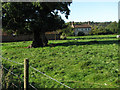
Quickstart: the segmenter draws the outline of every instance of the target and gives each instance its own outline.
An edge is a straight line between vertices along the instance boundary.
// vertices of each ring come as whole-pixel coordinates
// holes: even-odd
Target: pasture
[[[70,86],[72,88],[118,88],[119,86],[118,74],[120,74],[119,70],[118,69],[118,62],[119,58],[118,53],[118,40],[115,35],[94,35],[92,36],[85,36],[71,37],[67,37],[67,40],[50,40],[49,43],[53,45],[44,47],[36,48],[23,48],[26,47],[32,43],[32,41],[18,42],[14,42],[2,43],[2,57],[21,63],[24,63],[24,59],[27,58],[29,59],[29,65],[33,67],[51,77],[61,82],[66,85]],[[29,82],[37,88],[66,88],[66,87],[51,79],[37,72],[30,68],[29,71]],[[17,74],[18,74],[22,79],[24,75],[23,72],[24,66],[19,65],[15,63],[13,63],[3,59],[2,63],[5,67],[9,69],[13,64],[14,68],[13,72]]]

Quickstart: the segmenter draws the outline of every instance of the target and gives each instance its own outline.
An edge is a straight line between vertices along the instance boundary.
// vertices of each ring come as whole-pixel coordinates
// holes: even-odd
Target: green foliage
[[[118,29],[117,33],[120,34],[120,21],[119,19],[118,25]]]
[[[83,23],[81,22],[74,22],[75,25],[79,25]]]
[[[8,73],[5,74],[5,70],[3,71],[3,75],[2,80],[3,78],[2,88],[8,89],[11,88],[12,84],[14,80],[13,79],[13,75],[11,73],[13,69],[13,67],[11,67],[8,72]]]
[[[84,36],[86,34],[83,32],[79,31],[78,34],[78,36]]]
[[[11,85],[11,80],[13,79],[11,75],[11,68],[5,77],[4,71],[2,74],[3,77],[1,78],[3,79],[2,82],[2,84],[3,82],[2,87],[8,89]]]
[[[39,47],[46,46],[48,42],[47,38],[46,40],[45,32],[54,31],[65,28],[64,23],[65,23],[61,16],[58,12],[65,15],[66,18],[68,18],[69,13],[70,15],[70,11],[68,7],[69,5],[70,7],[71,2],[23,2],[7,2],[2,4],[2,13],[3,11],[2,18],[2,23],[3,30],[7,31],[8,30],[14,30],[12,31],[18,34],[29,34],[33,33],[33,44],[32,42],[31,47]]]
[[[95,25],[93,26],[91,26],[91,30],[89,34],[93,35],[98,33],[97,32],[98,27]]]
[[[20,78],[18,77],[20,76],[15,76],[13,73],[14,70],[15,72],[14,68],[15,70],[15,66],[11,65],[12,66],[7,65],[7,69],[9,67],[8,71],[9,70],[8,72],[5,68],[3,68],[2,75],[2,89],[18,89],[19,87],[19,90],[22,90],[23,88],[22,83],[23,85],[23,80],[22,82]],[[3,66],[5,65],[7,64],[3,64]]]
[[[66,35],[65,33],[62,33],[61,37],[60,35],[60,39],[61,39],[65,40],[67,36]]]
[[[78,39],[76,40],[51,40],[50,39],[49,44],[56,44],[56,46],[51,46],[36,48],[29,48],[31,49],[25,48],[23,48],[27,46],[32,42],[30,41],[22,42],[18,42],[2,43],[2,56],[9,59],[20,63],[24,63],[24,58],[29,58],[29,64],[39,70],[61,82],[62,82],[66,85],[70,86],[72,88],[118,88],[120,84],[116,83],[119,82],[118,77],[119,70],[118,69],[118,62],[119,58],[118,53],[118,40],[115,35],[94,35],[92,36],[87,36],[69,37],[66,38],[70,39]],[[31,67],[29,72],[30,78],[29,82],[37,88],[67,88],[55,81],[48,78],[40,73],[36,72]],[[2,64],[6,64],[6,68],[9,64],[9,66],[14,65],[17,67],[16,72],[14,68],[14,70],[17,74],[21,74],[21,78],[23,78],[23,67],[19,67],[19,65],[5,60],[2,60]]]
[[[107,34],[105,35],[110,34],[117,34],[118,30],[118,26],[117,22],[111,22],[110,24],[106,25],[106,23],[94,25],[92,25],[92,29],[90,33],[92,35],[103,35]]]
[[[70,23],[66,23],[65,26],[66,24],[66,28],[62,29],[61,28],[61,32],[67,35],[68,36],[73,36],[74,34],[73,28],[71,27]]]
[[[19,2],[9,2],[4,3],[6,2],[2,3],[2,15],[3,29],[6,30],[12,30],[18,32],[20,34],[32,33],[33,30],[38,30],[39,32],[43,32],[52,31],[63,28],[64,22],[61,17],[58,13],[59,10],[61,12],[59,13],[65,14],[65,16],[67,19],[70,12],[68,6],[70,6],[71,2],[57,2],[53,3],[45,2],[25,2],[27,3]]]
[[[113,22],[111,23],[105,28],[109,30],[113,33],[117,33],[118,29],[117,24],[118,26],[117,22]]]

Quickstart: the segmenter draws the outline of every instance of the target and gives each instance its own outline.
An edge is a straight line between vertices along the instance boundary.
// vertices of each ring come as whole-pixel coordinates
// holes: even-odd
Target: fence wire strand
[[[66,87],[70,89],[74,90],[76,90],[64,84],[53,78],[47,75],[42,72],[31,66],[29,66],[40,73],[53,80],[57,82]],[[11,62],[13,62],[17,64],[23,65],[24,64],[11,60],[10,60],[1,56],[0,57]],[[30,86],[36,90],[38,90],[31,84],[29,84]],[[18,77],[18,75],[13,73],[14,72],[11,72],[12,74]],[[8,71],[10,71],[8,69],[3,66],[4,69]],[[23,78],[22,80],[24,81]]]
[[[13,83],[11,84],[17,88],[19,87]]]
[[[13,72],[10,73],[18,77],[22,80],[24,81],[24,79],[21,79],[18,75],[13,73]],[[30,86],[36,90],[38,90],[31,84],[29,84]],[[9,71],[9,70],[2,65],[5,70],[8,71]]]
[[[10,73],[18,77],[18,75],[13,73],[13,72]],[[9,72],[9,70],[3,66],[4,69]]]
[[[17,64],[24,65],[23,63],[15,62],[17,61],[10,60],[1,56],[0,57],[3,58],[5,60],[7,60],[11,62],[13,62]]]
[[[30,67],[44,75],[49,78],[55,81],[68,88],[75,90],[75,89],[72,88],[62,83],[51,77],[38,70],[31,66]],[[24,64],[11,60],[7,59],[1,56],[0,57],[11,62],[13,62],[17,64],[23,65]],[[32,84],[28,84],[35,89],[36,90],[37,90]],[[18,75],[17,75],[12,72],[11,71],[12,74],[18,77]],[[9,71],[7,68],[3,67],[5,70]]]
[[[31,66],[30,65],[31,68],[40,73],[53,80],[57,82],[66,87],[70,89],[74,90],[76,90],[64,84],[53,78],[47,75],[42,72]]]
[[[31,84],[29,84],[30,86],[36,90],[39,90],[37,89]]]
[[[64,84],[53,78],[40,71],[35,68],[31,66],[30,65],[31,68],[40,73],[53,80],[57,82],[66,87],[70,89],[74,90],[76,90]],[[0,57],[11,62],[13,62],[17,64],[24,65],[23,63],[15,62],[17,61],[10,60],[1,56]],[[31,84],[29,84],[30,86],[36,90],[38,90]],[[13,72],[10,73],[18,77],[19,77],[18,75],[13,73]],[[8,69],[3,66],[4,69],[8,71],[10,71]],[[24,81],[24,79],[22,79],[20,78],[20,79]]]

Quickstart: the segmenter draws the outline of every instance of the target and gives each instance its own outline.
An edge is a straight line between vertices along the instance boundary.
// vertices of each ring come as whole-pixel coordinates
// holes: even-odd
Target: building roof
[[[91,28],[91,26],[87,24],[84,24],[80,25],[74,25],[74,28]]]

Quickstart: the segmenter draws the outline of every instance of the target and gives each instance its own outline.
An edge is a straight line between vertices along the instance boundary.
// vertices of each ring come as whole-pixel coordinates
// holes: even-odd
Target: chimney
[[[71,27],[74,28],[74,22],[75,21],[71,22]]]
[[[88,25],[90,25],[90,21],[88,21]]]

